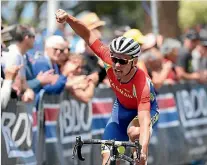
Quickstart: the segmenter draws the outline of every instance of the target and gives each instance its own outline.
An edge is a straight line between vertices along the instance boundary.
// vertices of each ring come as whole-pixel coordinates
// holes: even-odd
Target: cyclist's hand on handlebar
[[[58,9],[55,14],[56,15],[56,19],[58,23],[63,23],[67,20],[68,16],[68,13],[65,11],[61,9]]]
[[[147,155],[143,153],[141,153],[140,158],[140,159],[139,163],[136,163],[136,165],[145,165],[145,164],[147,160]]]

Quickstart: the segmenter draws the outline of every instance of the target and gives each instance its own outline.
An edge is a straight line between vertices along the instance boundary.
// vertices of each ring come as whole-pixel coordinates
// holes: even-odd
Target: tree
[[[6,11],[6,13],[2,13],[2,21],[7,24],[12,25],[12,24],[25,23],[25,22],[34,26],[36,26],[40,21],[40,12],[42,4],[46,1],[15,1],[15,5],[14,5],[9,14],[13,14],[12,15],[11,20],[8,20],[6,19],[4,14],[8,14]],[[34,18],[30,18],[29,20],[24,20],[26,19],[22,18],[22,14],[25,8],[28,4],[29,3],[33,3],[35,5]],[[2,8],[7,8],[8,11],[9,9],[7,5],[8,5],[9,1],[2,1]]]
[[[181,2],[180,0],[180,8],[178,12],[179,18],[179,24],[180,28],[184,30],[184,29],[192,27],[196,25],[197,24],[206,24],[207,20],[207,1],[186,1],[182,0]]]
[[[163,35],[165,37],[174,37],[174,38],[180,35],[180,30],[178,24],[178,14],[177,14],[179,7],[178,1],[157,1],[158,22],[159,33]],[[144,31],[145,33],[149,33],[152,32],[152,26],[151,21],[152,23],[151,17],[146,12],[145,15],[145,26]],[[150,2],[148,2],[148,6],[150,6]]]
[[[72,10],[74,12],[74,16],[75,15],[85,10],[88,10],[97,13],[100,17],[104,16],[109,17],[113,25],[129,25],[135,28],[138,28],[143,27],[144,23],[143,24],[144,14],[144,10],[142,9],[141,2],[139,1],[81,1],[74,7],[69,9]]]

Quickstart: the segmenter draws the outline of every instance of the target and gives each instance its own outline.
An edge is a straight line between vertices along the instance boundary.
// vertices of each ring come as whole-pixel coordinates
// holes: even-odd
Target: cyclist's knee
[[[102,154],[102,165],[106,165],[107,162],[110,156],[110,152],[105,152],[103,153]]]
[[[102,155],[109,154],[110,153],[110,149],[109,146],[107,146],[103,144],[101,146],[101,153]]]
[[[131,141],[135,141],[135,139],[139,139],[140,130],[139,127],[131,126],[130,126],[127,131],[127,133],[129,137],[129,138]]]

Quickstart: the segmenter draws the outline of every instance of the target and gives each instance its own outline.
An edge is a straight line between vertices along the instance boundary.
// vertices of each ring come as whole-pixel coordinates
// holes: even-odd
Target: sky
[[[1,8],[1,13],[4,17],[5,18],[8,20],[12,20],[13,17],[12,17],[15,13],[14,9],[18,1],[19,2],[23,2],[23,3],[26,1],[14,0],[8,0],[8,4],[6,5],[2,5]],[[34,0],[32,3],[32,1],[29,3],[27,3],[22,13],[21,17],[25,19],[30,19],[32,18],[34,14],[35,7]],[[63,6],[66,7],[72,7],[77,4],[77,1],[75,0],[71,1],[67,1],[63,2]],[[43,17],[47,15],[47,8],[45,5],[44,8],[43,6],[40,14],[43,16],[41,17]],[[8,13],[9,10],[9,15]]]

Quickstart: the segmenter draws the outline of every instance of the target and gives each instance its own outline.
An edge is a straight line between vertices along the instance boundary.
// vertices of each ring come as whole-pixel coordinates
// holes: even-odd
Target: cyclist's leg
[[[130,110],[130,111],[126,109],[116,100],[113,108],[111,117],[105,129],[103,137],[104,140],[112,140],[112,139],[120,141],[128,141],[129,139],[127,133],[127,127],[132,119],[136,116],[137,112],[137,111]],[[102,146],[102,153],[103,161],[102,165],[105,165],[110,155],[110,149],[106,146]]]
[[[138,119],[136,116],[131,122],[128,127],[127,132],[128,136],[130,140],[130,141],[134,142],[136,140],[134,139],[139,139],[140,129]]]
[[[106,140],[110,140],[114,139],[115,140],[126,141],[128,140],[128,136],[123,134],[120,127],[117,123],[113,122],[112,122],[110,123],[109,123],[105,129],[104,136],[105,134],[104,139]],[[102,145],[102,153],[103,161],[102,165],[105,165],[108,159],[109,159],[110,153],[110,148],[106,147],[108,146]],[[121,138],[116,138],[119,137]]]
[[[153,129],[156,125],[158,121],[159,115],[158,109],[158,105],[156,99],[156,95],[154,89],[154,88],[151,83],[150,86],[150,99],[151,109],[150,113],[151,117],[151,126],[149,132],[150,130],[150,135],[152,135]],[[133,143],[135,139],[139,139],[140,129],[138,118],[137,115],[132,121],[129,126],[128,129],[127,133],[128,133],[129,138]],[[147,160],[146,163],[147,165]]]
[[[156,98],[156,93],[152,83],[150,81],[148,82],[150,89],[150,101],[151,109],[150,113],[151,117],[151,127],[150,132],[152,135],[152,129],[157,123],[159,117],[158,106]],[[134,140],[139,138],[139,126],[138,117],[136,116],[132,121],[129,126],[128,129],[128,135],[131,141],[135,141]]]

